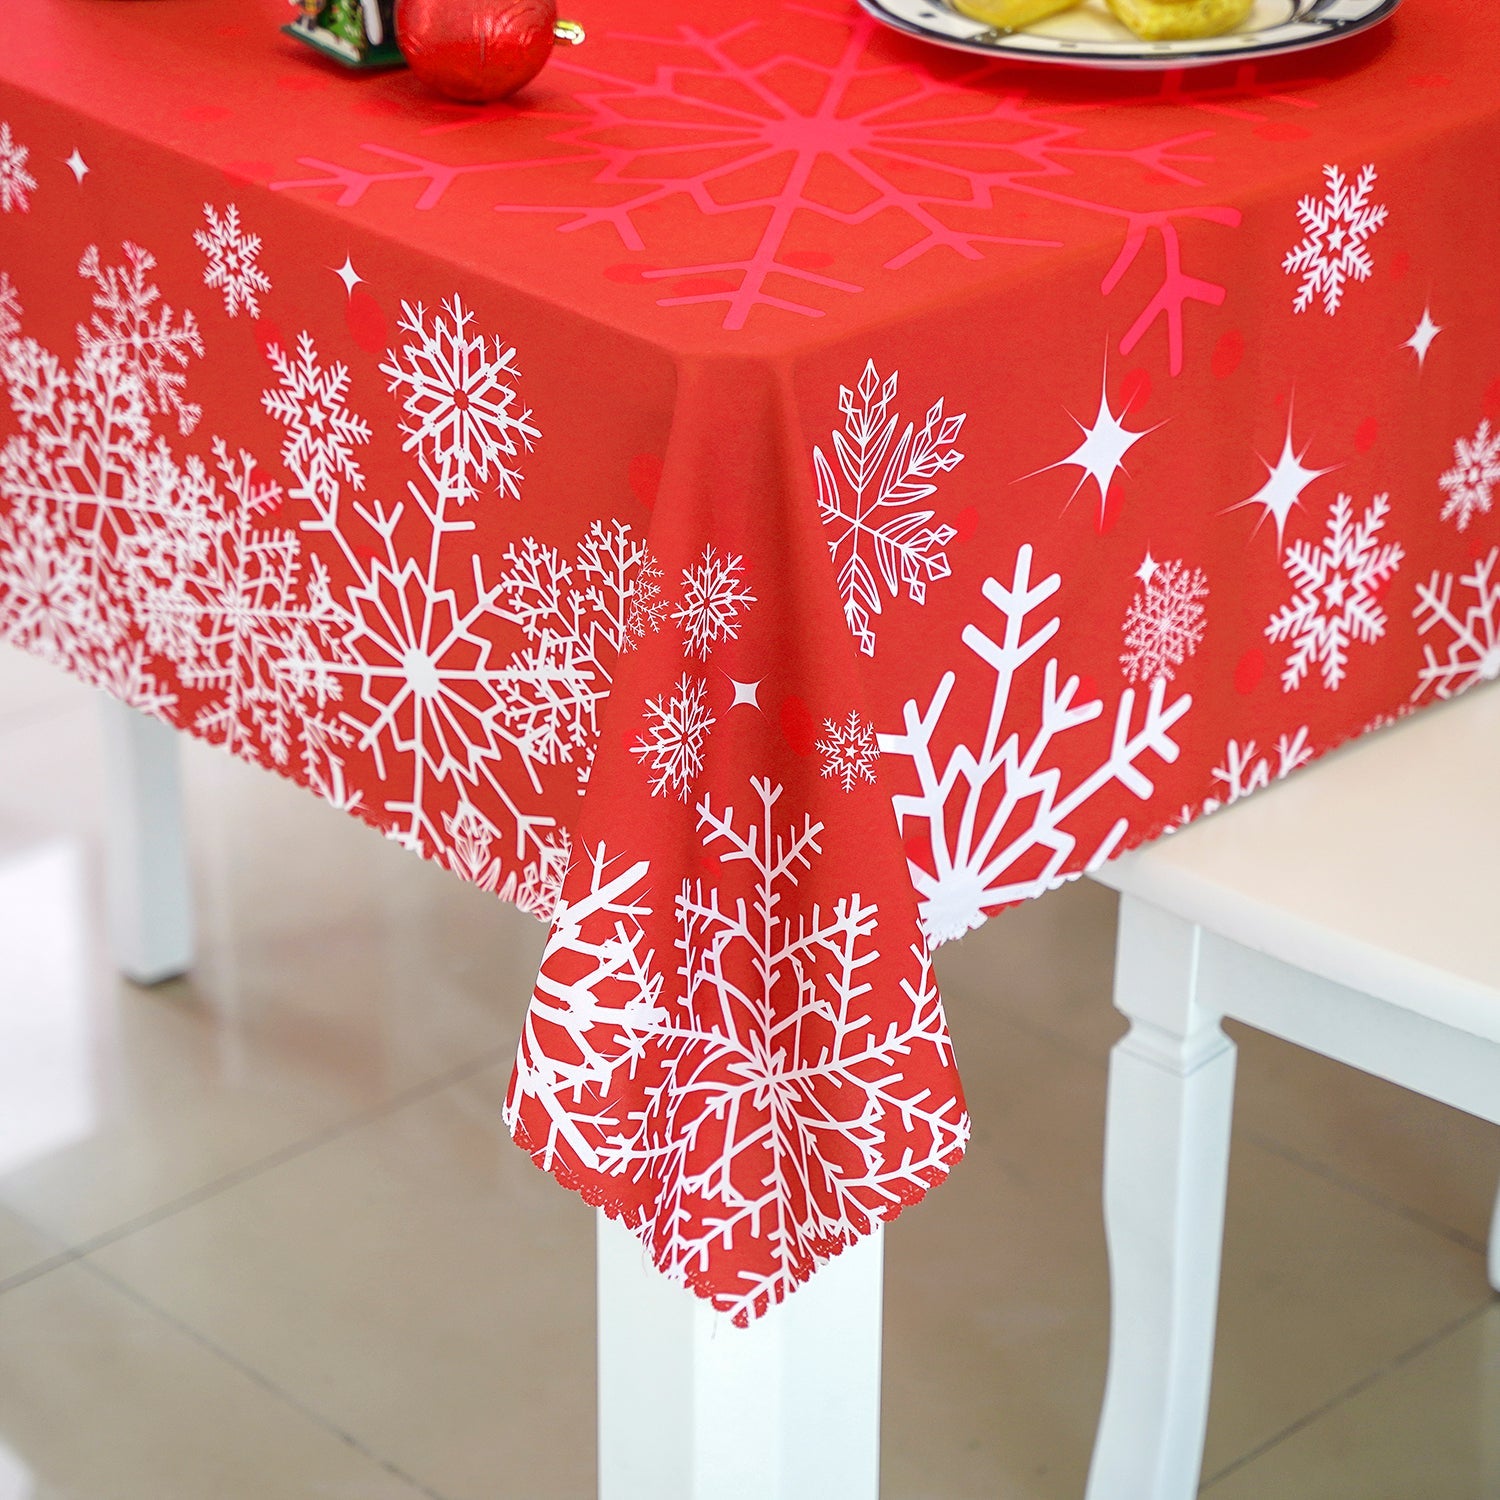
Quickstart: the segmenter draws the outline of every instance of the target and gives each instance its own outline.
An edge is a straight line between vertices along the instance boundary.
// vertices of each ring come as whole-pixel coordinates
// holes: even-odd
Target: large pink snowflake
[[[1118,221],[1123,244],[1100,289],[1111,294],[1151,244],[1160,243],[1160,281],[1120,344],[1127,353],[1159,318],[1166,322],[1172,369],[1181,369],[1186,302],[1221,303],[1225,289],[1183,270],[1179,226],[1184,219],[1236,226],[1241,215],[1229,206],[1137,207],[1116,200],[1123,183],[1142,182],[1141,195],[1159,201],[1163,188],[1201,186],[1188,167],[1212,160],[1193,150],[1213,134],[1202,129],[1125,148],[1091,144],[1087,110],[1033,107],[985,61],[945,75],[892,54],[890,36],[870,18],[834,9],[792,4],[774,26],[751,18],[717,31],[684,24],[669,35],[596,34],[587,59],[554,61],[551,76],[572,81],[573,101],[528,114],[529,134],[510,110],[511,156],[450,159],[429,153],[455,126],[429,126],[416,150],[368,142],[370,162],[356,167],[313,156],[299,158],[312,175],[274,182],[274,189],[332,191],[341,205],[355,204],[376,188],[398,185],[419,210],[435,209],[457,183],[485,175],[505,182],[499,212],[556,215],[563,233],[605,228],[629,252],[660,253],[672,263],[632,267],[644,285],[661,285],[660,306],[721,306],[725,329],[741,329],[758,308],[820,317],[841,297],[861,291],[873,270],[898,271],[939,250],[977,261],[995,246],[1060,247],[1061,241],[1017,232],[1039,209]],[[879,244],[875,266],[850,263],[848,230],[866,226],[858,245]],[[681,260],[668,248],[683,241],[683,211],[695,216],[694,255]],[[479,111],[469,127],[493,125],[494,111]]]

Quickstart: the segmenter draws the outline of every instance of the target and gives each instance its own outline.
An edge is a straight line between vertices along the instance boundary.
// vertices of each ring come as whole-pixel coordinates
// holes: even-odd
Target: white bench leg
[[[666,1281],[650,1264],[639,1241],[600,1212],[598,1230],[599,1500],[878,1500],[879,1421],[883,1248],[880,1232],[838,1256],[792,1297],[746,1329],[739,1329],[693,1294]]]
[[[177,733],[164,723],[108,697],[102,706],[106,776],[106,883],[109,932],[116,963],[126,977],[140,984],[154,984],[186,973],[192,960],[192,915],[180,786]]]
[[[1191,1500],[1198,1490],[1210,1392],[1236,1051],[1198,992],[1199,931],[1176,918],[1127,897],[1122,903],[1115,1001],[1134,1024],[1111,1055],[1105,1164],[1105,1210],[1112,1283],[1111,1346],[1104,1404],[1088,1483],[1088,1500]]]

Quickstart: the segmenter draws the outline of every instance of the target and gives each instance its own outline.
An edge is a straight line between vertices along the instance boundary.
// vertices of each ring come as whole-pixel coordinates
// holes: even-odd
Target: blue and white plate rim
[[[959,13],[943,0],[859,0],[874,18],[900,31],[943,45],[992,57],[1083,66],[1157,70],[1241,60],[1296,51],[1339,40],[1381,22],[1397,9],[1402,0],[1286,0],[1286,20],[1250,31],[1188,41],[1150,43],[1142,41],[1102,42],[1074,41],[1025,32],[1004,33]]]

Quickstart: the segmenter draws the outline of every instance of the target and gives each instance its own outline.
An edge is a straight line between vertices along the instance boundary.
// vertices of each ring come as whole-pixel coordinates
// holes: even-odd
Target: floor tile
[[[17,723],[76,705],[90,691],[59,669],[8,645],[0,645],[0,708],[0,731]]]
[[[1068,883],[1038,899],[1001,913],[959,942],[947,944],[938,951],[937,969],[962,1065],[970,1031],[983,1027],[987,1017],[998,1017],[1039,1030],[1102,1060],[1126,1027],[1111,1002],[1117,894],[1089,880]]]
[[[1241,1123],[1261,1137],[1381,1199],[1421,1215],[1459,1235],[1473,1246],[1485,1245],[1500,1174],[1500,1127],[1246,1027],[1233,1027],[1240,1050],[1238,1115]]]
[[[886,1467],[888,1500],[1072,1500],[1083,1492],[1107,1355],[1108,1285],[1100,1202],[1104,1068],[1079,1052],[989,1018],[987,1067],[965,1059],[972,1107],[981,1122],[969,1157],[923,1206],[894,1225],[888,1238]],[[1248,1452],[1487,1299],[1480,1256],[1260,1147],[1242,1134],[1234,1145],[1226,1234],[1223,1302],[1207,1460],[1209,1472]]]
[[[1487,1500],[1500,1494],[1500,1306],[1496,1305],[1304,1426],[1266,1452],[1204,1489],[1210,1500],[1363,1500]]]
[[[0,1286],[28,1272],[52,1259],[64,1248],[57,1242],[41,1234],[23,1220],[0,1207]]]
[[[594,1488],[593,1211],[542,1174],[510,1143],[499,1116],[508,1070],[501,1069],[443,1091],[103,1250],[93,1259],[449,1500],[583,1500]]]
[[[9,841],[34,841],[68,835],[96,837],[104,807],[102,745],[97,715],[102,699],[94,691],[63,680],[67,695],[44,714],[26,714],[0,721],[0,757],[6,773],[0,777],[0,827]],[[0,646],[0,702],[4,700],[14,655]]]
[[[1489,1302],[1482,1257],[1338,1188],[1241,1139],[1235,1142],[1227,1216],[1213,1405],[1204,1472],[1215,1472],[1465,1314]]]
[[[1483,1245],[1500,1176],[1500,1128],[1242,1025],[1230,1025],[1240,1050],[1236,1109],[1238,1123],[1269,1144],[1390,1204],[1424,1217],[1475,1245]],[[1102,1058],[1125,1027],[1111,1003],[1115,894],[1090,881],[1080,881],[1002,915],[939,954],[939,974],[966,1077],[971,1053],[982,1056],[987,1019],[1000,1016]]]
[[[17,955],[0,976],[0,1199],[73,1244],[105,1233],[472,1062],[511,1053],[545,933],[540,924],[428,866],[288,784],[200,745],[185,750],[202,956],[191,978],[144,992],[118,980],[101,942],[96,746],[91,711],[0,730],[0,820],[0,952]]]
[[[0,1281],[44,1264],[55,1246],[163,1213],[78,1266],[49,1269],[0,1295],[0,1500],[280,1500],[281,1495],[581,1500],[593,1495],[592,1213],[514,1151],[498,1117],[509,1061],[543,929],[270,776],[196,744],[183,749],[203,952],[191,981],[144,993],[115,981],[99,941],[98,842],[102,804],[93,694],[0,655],[0,1027]],[[1477,1255],[1500,1157],[1489,1129],[1273,1040],[1244,1033],[1208,1470],[1217,1500],[1497,1500],[1496,1321]],[[969,1160],[889,1233],[884,1500],[1077,1500],[1082,1493],[1107,1358],[1108,1281],[1099,1199],[1106,1055],[1124,1024],[1110,1004],[1115,895],[1082,881],[1000,917],[940,955],[940,972],[976,1127]],[[133,1295],[159,1305],[190,1332],[142,1310]],[[221,1344],[246,1375],[197,1340]]]
[[[0,1295],[0,1496],[5,1500],[344,1500],[419,1500],[425,1492],[295,1408],[186,1334],[154,1316],[79,1266],[58,1269]]]

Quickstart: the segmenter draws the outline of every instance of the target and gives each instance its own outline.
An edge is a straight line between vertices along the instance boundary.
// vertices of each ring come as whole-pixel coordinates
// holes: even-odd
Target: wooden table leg
[[[883,1242],[879,1232],[846,1251],[782,1304],[746,1329],[738,1329],[706,1303],[660,1276],[635,1238],[601,1213],[598,1226],[599,1500],[878,1500]]]
[[[105,698],[102,707],[107,786],[106,828],[107,896],[110,939],[118,968],[135,983],[150,985],[181,975],[190,968],[193,944],[192,913],[181,799],[177,731],[113,698]]]

